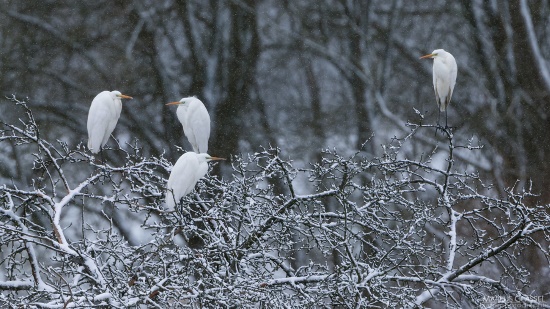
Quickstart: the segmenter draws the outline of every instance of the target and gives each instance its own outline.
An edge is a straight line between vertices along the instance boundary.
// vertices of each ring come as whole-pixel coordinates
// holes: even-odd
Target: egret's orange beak
[[[432,58],[434,55],[435,54],[426,54],[428,55],[421,56],[420,59]]]
[[[215,157],[210,157],[211,160],[227,160],[225,158]]]
[[[177,105],[181,103],[178,101],[174,102],[171,102],[164,105]]]
[[[127,95],[122,94],[118,97],[125,99],[134,99],[132,97]]]

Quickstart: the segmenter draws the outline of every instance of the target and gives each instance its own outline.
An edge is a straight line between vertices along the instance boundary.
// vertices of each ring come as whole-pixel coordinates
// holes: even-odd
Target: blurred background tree
[[[365,150],[360,147],[370,137],[377,141],[405,130],[402,124],[413,117],[415,108],[425,115],[427,123],[434,123],[436,111],[431,83],[431,62],[418,60],[418,56],[442,47],[454,54],[459,64],[459,75],[450,111],[450,120],[458,133],[471,136],[489,148],[489,156],[482,158],[462,158],[463,163],[491,176],[501,190],[514,184],[518,178],[523,186],[531,180],[544,201],[550,197],[544,188],[548,187],[550,141],[548,115],[550,83],[548,28],[550,5],[546,2],[516,1],[500,5],[480,0],[459,4],[455,3],[412,1],[271,1],[151,1],[96,1],[92,3],[7,1],[1,7],[1,88],[4,95],[15,94],[31,98],[38,122],[46,126],[45,134],[74,145],[86,140],[85,119],[92,98],[102,90],[120,90],[137,98],[125,104],[119,125],[114,134],[123,145],[137,137],[146,152],[153,155],[166,152],[169,158],[176,159],[175,144],[189,148],[176,119],[175,112],[163,104],[190,95],[196,95],[204,101],[213,119],[212,153],[223,157],[255,150],[261,145],[283,146],[282,151],[295,158],[314,158],[320,149],[327,147],[378,154],[383,150],[376,141]],[[421,152],[442,138],[425,135],[411,152]],[[14,173],[4,162],[1,173],[8,178],[27,177],[22,173]],[[7,107],[1,107],[6,118],[14,115]],[[114,153],[108,154],[111,160],[122,162]]]
[[[129,149],[136,142],[145,156],[164,156],[173,164],[182,152],[176,146],[191,150],[173,109],[163,104],[196,94],[205,104],[213,121],[210,154],[223,157],[260,151],[262,146],[280,147],[280,156],[294,160],[297,167],[322,161],[321,150],[335,148],[343,156],[358,152],[367,157],[383,157],[388,139],[408,134],[407,121],[418,122],[417,111],[424,115],[424,124],[436,124],[437,111],[432,85],[432,61],[418,60],[420,56],[440,47],[454,54],[458,64],[458,77],[449,112],[449,122],[457,136],[485,146],[482,152],[457,151],[454,156],[456,169],[477,172],[503,196],[507,187],[519,192],[529,187],[538,195],[529,197],[530,202],[548,203],[550,199],[550,121],[550,26],[550,2],[519,0],[508,2],[475,0],[467,2],[382,0],[368,1],[355,0],[287,1],[261,0],[180,0],[88,1],[80,2],[45,0],[41,1],[4,1],[0,7],[0,88],[3,96],[27,97],[44,139],[64,141],[72,148],[85,144],[87,111],[94,96],[104,90],[118,90],[135,98],[124,102],[121,118],[113,134],[119,143],[111,139],[107,146]],[[0,182],[26,186],[36,182],[39,177],[23,163],[30,155],[10,141],[0,147]],[[444,167],[447,156],[444,136],[425,130],[410,137],[415,141],[400,149],[401,154],[418,158],[437,149],[431,164],[438,169]],[[0,109],[1,119],[17,119],[22,113],[2,98]],[[125,152],[107,150],[104,155],[113,166],[123,166],[127,160]],[[280,179],[270,179],[277,193],[285,194],[288,189]],[[229,177],[231,170],[228,162],[216,166],[216,173]],[[532,255],[529,267],[535,273],[544,257]],[[129,219],[112,210],[115,225],[124,233],[124,226],[116,223]],[[340,206],[328,199],[324,201],[327,212]],[[80,170],[74,170],[68,177],[78,177]],[[304,180],[302,187],[311,186]],[[339,258],[335,252],[333,263]]]

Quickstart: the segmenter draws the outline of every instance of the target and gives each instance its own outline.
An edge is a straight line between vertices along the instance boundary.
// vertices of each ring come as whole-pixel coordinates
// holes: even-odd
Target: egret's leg
[[[434,136],[438,135],[437,134],[437,132],[440,127],[440,118],[441,112],[439,108],[439,105],[438,107],[438,118],[435,132]]]
[[[102,171],[105,176],[110,178],[110,176],[107,172],[105,165],[105,161],[104,152],[103,148],[100,148],[101,163],[102,167]]]
[[[445,118],[446,122],[445,129],[449,128],[448,127],[448,113],[446,108],[445,113]]]
[[[105,161],[103,152],[103,148],[100,148],[100,150],[101,164],[104,165],[105,163]]]

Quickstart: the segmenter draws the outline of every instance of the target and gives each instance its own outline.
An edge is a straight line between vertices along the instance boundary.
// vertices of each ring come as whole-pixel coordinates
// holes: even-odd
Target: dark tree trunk
[[[254,80],[256,66],[260,53],[259,40],[257,30],[256,14],[247,8],[255,10],[255,1],[247,0],[245,9],[237,4],[230,4],[231,18],[231,25],[228,52],[228,64],[226,68],[224,84],[227,91],[225,96],[216,106],[216,123],[212,138],[211,153],[220,156],[227,157],[239,153],[239,141],[242,134],[242,122],[247,109],[251,104],[251,91]]]

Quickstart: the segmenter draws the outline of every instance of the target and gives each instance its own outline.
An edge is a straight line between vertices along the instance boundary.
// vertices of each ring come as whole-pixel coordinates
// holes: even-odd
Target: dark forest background
[[[0,7],[0,85],[2,94],[28,98],[45,135],[75,145],[86,140],[86,118],[91,99],[102,90],[118,90],[136,99],[124,103],[122,115],[114,134],[121,144],[137,139],[147,153],[154,155],[164,152],[174,161],[179,156],[174,145],[189,147],[173,110],[163,104],[194,94],[205,103],[213,120],[210,154],[225,157],[244,152],[257,151],[260,146],[279,146],[289,157],[306,162],[315,160],[320,149],[333,147],[351,153],[360,150],[380,155],[385,138],[407,132],[406,121],[419,122],[415,109],[425,115],[424,123],[435,123],[437,115],[431,80],[431,61],[421,61],[418,57],[441,47],[452,53],[458,62],[458,78],[449,113],[450,124],[456,127],[455,134],[469,137],[485,146],[484,158],[463,157],[461,162],[491,177],[500,190],[513,186],[520,188],[532,182],[541,199],[548,200],[550,132],[549,112],[550,100],[550,42],[550,6],[548,1],[346,1],[256,1],[242,0],[220,1],[139,1],[4,1]],[[17,158],[15,150],[3,148],[0,175],[5,179],[30,179],[31,175],[6,162]],[[418,138],[418,148],[409,151],[421,153],[444,138],[427,132]],[[2,104],[0,110],[3,117],[15,117],[12,105]],[[106,152],[114,162],[124,160]],[[368,146],[360,147],[369,138]]]
[[[212,120],[209,154],[231,159],[213,166],[214,180],[240,182],[232,175],[231,164],[245,166],[247,153],[264,163],[263,152],[292,163],[294,172],[316,166],[317,178],[296,172],[277,178],[285,173],[284,163],[277,172],[255,179],[250,191],[261,190],[267,181],[276,218],[279,214],[278,198],[329,190],[335,197],[320,196],[306,209],[313,211],[317,202],[330,214],[347,211],[344,205],[369,204],[368,191],[384,181],[395,193],[401,181],[416,185],[418,175],[406,167],[411,157],[424,173],[437,172],[431,185],[436,187],[452,177],[483,181],[469,187],[458,181],[449,186],[458,209],[478,216],[476,209],[488,201],[509,207],[496,215],[491,207],[482,216],[500,237],[477,235],[479,248],[491,250],[514,232],[529,228],[529,211],[537,212],[537,218],[547,218],[550,190],[550,1],[414,1],[304,0],[298,1],[208,0],[62,1],[0,1],[0,122],[19,125],[34,132],[32,122],[38,125],[39,138],[61,148],[86,150],[88,110],[93,97],[103,90],[118,90],[135,98],[123,101],[122,115],[104,154],[110,169],[131,170],[131,151],[152,159],[161,172],[153,183],[160,188],[151,197],[147,216],[161,208],[164,179],[184,149],[191,150],[174,109],[164,104],[194,95],[204,101]],[[27,200],[20,197],[22,217],[35,197],[27,188],[54,188],[48,193],[57,198],[63,191],[55,173],[48,174],[48,166],[56,156],[75,164],[81,161],[61,152],[50,155],[5,127],[0,136],[0,188],[9,194],[32,197]],[[78,220],[113,225],[132,246],[148,238],[141,232],[144,214],[118,211],[127,192],[117,191],[123,198],[110,199],[116,185],[102,183],[81,194],[96,197],[74,201],[79,207],[62,214],[63,228],[76,229]],[[432,61],[418,58],[440,47],[453,54],[458,64],[458,77],[448,115],[455,139],[424,125],[435,125],[438,115],[432,85]],[[412,200],[413,214],[436,209],[424,219],[442,225],[424,234],[431,241],[431,233],[445,240],[434,245],[436,258],[456,223],[436,205],[451,205],[443,193],[425,189],[421,186],[403,194]],[[521,251],[521,264],[536,293],[545,293],[548,282],[548,220],[540,219],[542,228]],[[64,163],[62,178],[73,186],[97,171],[95,163],[88,157],[86,166]],[[369,174],[353,164],[355,153],[362,161],[396,162],[396,168]],[[296,244],[289,259],[298,270],[316,256]],[[348,172],[353,175],[355,196],[343,185],[331,191],[330,169],[346,183]],[[464,222],[465,243],[457,242],[464,261],[476,255],[465,244],[472,245],[473,233]],[[334,268],[343,263],[335,250],[322,262]],[[519,228],[501,229],[501,220],[514,220],[522,218]],[[391,234],[394,226],[383,224],[373,230],[382,235]],[[18,100],[25,101],[35,119],[22,123],[28,115]],[[338,153],[346,168],[338,171],[338,160],[330,161],[331,153]],[[493,266],[513,278],[508,264]],[[282,226],[299,226],[290,214]],[[40,155],[50,159],[42,168],[35,163]],[[291,232],[289,238],[298,245],[302,234]],[[459,190],[466,188],[476,192],[475,198]],[[47,227],[46,216],[33,218]],[[349,204],[342,203],[345,193],[351,195]],[[420,305],[428,300],[420,295],[416,300]],[[238,188],[234,183],[217,188]],[[209,187],[200,182],[198,192]],[[486,263],[478,268],[489,273]],[[509,213],[521,208],[520,215]],[[261,207],[257,213],[268,215]],[[368,237],[356,237],[368,243]],[[285,247],[291,240],[280,241]],[[374,205],[383,211],[390,208]]]

